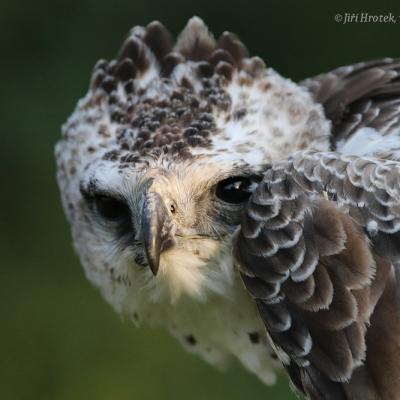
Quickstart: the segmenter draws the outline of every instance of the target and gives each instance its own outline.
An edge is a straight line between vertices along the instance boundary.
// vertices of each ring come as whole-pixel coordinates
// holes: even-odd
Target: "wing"
[[[235,248],[235,255],[245,286],[255,300],[262,318],[279,357],[286,367],[295,385],[312,399],[394,399],[400,392],[400,309],[396,293],[398,264],[400,260],[400,163],[341,155],[337,153],[318,153],[309,151],[295,154],[292,158],[271,167],[248,202]]]
[[[316,101],[322,104],[326,115],[332,122],[332,148],[339,148],[363,128],[368,127],[378,132],[382,136],[390,135],[400,124],[400,59],[386,59],[360,63],[339,68],[328,73],[304,80],[300,84],[308,89]]]

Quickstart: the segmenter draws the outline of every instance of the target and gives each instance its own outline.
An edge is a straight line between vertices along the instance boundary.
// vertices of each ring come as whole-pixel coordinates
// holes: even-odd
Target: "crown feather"
[[[143,40],[151,50],[157,59],[161,59],[172,50],[173,44],[173,38],[169,31],[158,21],[152,21],[147,27]]]
[[[189,21],[179,36],[175,47],[175,51],[179,52],[189,60],[198,61],[207,59],[215,48],[216,44],[214,37],[209,31],[207,27],[199,17],[192,17]]]
[[[265,65],[260,58],[249,58],[247,49],[237,36],[229,32],[224,32],[217,42],[202,20],[198,17],[193,17],[188,22],[175,43],[171,34],[159,21],[153,21],[145,27],[139,26],[134,27],[120,49],[117,59],[109,62],[102,60],[95,66],[92,78],[92,89],[101,88],[108,94],[113,93],[120,81],[125,85],[125,91],[130,94],[135,88],[133,81],[137,80],[151,68],[155,66],[158,76],[166,78],[171,77],[176,67],[180,64],[190,62],[197,63],[192,65],[195,75],[198,79],[211,77],[215,74],[221,76],[227,81],[231,80],[234,70],[244,70],[251,76],[255,78],[265,71]]]
[[[116,59],[108,62],[102,60],[95,65],[88,101],[92,107],[103,105],[111,123],[115,123],[118,128],[117,144],[125,151],[134,151],[141,155],[175,154],[176,151],[183,157],[192,156],[194,147],[211,149],[213,136],[219,133],[223,124],[242,119],[252,107],[242,93],[253,91],[254,97],[262,96],[269,91],[271,83],[288,86],[267,68],[259,57],[249,58],[247,49],[234,33],[224,32],[217,41],[200,18],[192,17],[174,43],[173,37],[159,21],[150,22],[146,27],[138,26],[132,29],[122,46]],[[213,115],[212,121],[203,121],[204,115]]]

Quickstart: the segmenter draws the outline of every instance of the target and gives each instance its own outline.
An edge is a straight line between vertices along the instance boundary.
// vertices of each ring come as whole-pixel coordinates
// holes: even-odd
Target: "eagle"
[[[189,351],[220,367],[236,360],[270,386],[281,368],[286,370],[295,389],[310,399],[398,399],[400,391],[400,309],[399,305],[400,227],[400,61],[388,58],[346,66],[297,83],[283,77],[257,57],[251,57],[237,36],[226,31],[216,40],[200,18],[191,18],[176,40],[159,21],[132,28],[114,61],[99,60],[94,68],[89,89],[62,128],[62,137],[56,146],[57,175],[63,206],[72,230],[73,242],[88,277],[114,309],[136,323],[164,327]]]

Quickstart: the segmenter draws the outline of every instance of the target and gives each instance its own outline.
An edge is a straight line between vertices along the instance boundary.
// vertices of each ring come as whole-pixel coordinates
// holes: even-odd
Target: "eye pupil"
[[[128,206],[121,201],[107,196],[96,196],[95,203],[97,211],[103,218],[111,220],[115,220],[125,216],[129,213]]]
[[[260,178],[256,176],[252,176],[250,177],[234,177],[228,178],[218,183],[216,193],[217,197],[224,201],[228,203],[235,204],[239,204],[244,202],[248,200],[248,199],[255,189],[260,181]]]

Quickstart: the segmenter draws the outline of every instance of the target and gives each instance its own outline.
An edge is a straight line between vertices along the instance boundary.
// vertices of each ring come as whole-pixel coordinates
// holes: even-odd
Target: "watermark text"
[[[374,14],[366,12],[356,13],[351,13],[345,12],[347,13],[340,13],[336,14],[334,18],[336,22],[344,25],[347,24],[365,23],[366,24],[370,23],[375,24],[396,24],[400,17],[390,12],[385,14]]]

